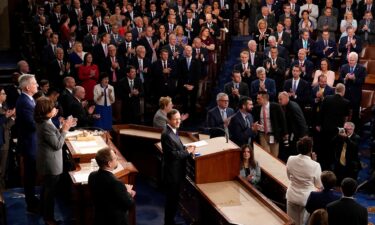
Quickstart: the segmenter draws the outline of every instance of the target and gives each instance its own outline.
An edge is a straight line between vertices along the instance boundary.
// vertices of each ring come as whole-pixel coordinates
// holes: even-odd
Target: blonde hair
[[[159,105],[160,109],[164,109],[167,105],[168,107],[168,104],[172,102],[172,101],[171,97],[167,96],[163,97],[160,97],[159,101]]]

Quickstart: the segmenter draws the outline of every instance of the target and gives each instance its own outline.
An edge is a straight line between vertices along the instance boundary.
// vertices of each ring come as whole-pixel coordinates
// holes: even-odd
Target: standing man
[[[284,113],[280,105],[276,103],[269,101],[269,97],[268,93],[263,91],[264,92],[258,92],[257,98],[258,106],[254,110],[254,121],[258,122],[257,131],[258,129],[260,143],[262,147],[273,155],[273,156],[278,157],[279,153],[279,142],[287,138],[287,132],[286,121]]]
[[[23,158],[24,178],[24,186],[25,198],[27,206],[27,212],[32,213],[37,213],[39,210],[39,200],[35,196],[36,168],[36,150],[37,146],[36,133],[36,125],[33,117],[34,113],[35,102],[32,96],[38,91],[38,85],[34,75],[29,74],[25,74],[19,77],[19,87],[22,91],[16,103],[16,120],[15,120],[18,137],[17,150],[21,153]]]
[[[167,115],[168,122],[162,133],[161,137],[161,141],[163,152],[163,174],[166,192],[165,217],[165,225],[170,225],[175,224],[174,220],[177,210],[180,190],[185,178],[186,172],[186,161],[190,154],[194,154],[195,150],[195,146],[191,146],[185,147],[182,143],[177,133],[177,129],[179,128],[181,121],[181,116],[178,110],[172,109]]]
[[[238,105],[240,98],[245,96],[249,96],[249,89],[248,85],[244,82],[242,82],[241,75],[240,71],[236,70],[232,71],[232,81],[225,84],[224,88],[224,92],[229,96],[229,106],[235,110],[237,110]]]
[[[234,114],[234,110],[233,109],[228,107],[229,103],[229,98],[227,94],[223,93],[219,93],[216,98],[217,104],[217,106],[209,110],[207,114],[207,118],[206,122],[209,130],[210,135],[210,139],[211,138],[228,135],[228,127],[230,119],[230,117]],[[225,132],[221,131],[221,129],[225,130]]]
[[[118,159],[114,151],[108,148],[106,148],[98,151],[95,158],[100,170],[92,172],[89,176],[88,182],[93,200],[95,213],[94,214],[94,225],[101,225],[109,224],[114,225],[128,225],[127,211],[134,205],[134,197],[136,193],[132,188],[132,185],[124,184],[113,175],[112,171],[116,169],[118,165]]]

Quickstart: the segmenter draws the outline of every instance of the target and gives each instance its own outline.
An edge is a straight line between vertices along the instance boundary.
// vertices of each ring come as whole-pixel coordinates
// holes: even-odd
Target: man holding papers
[[[192,145],[185,147],[182,143],[177,133],[177,129],[179,128],[181,121],[181,116],[178,110],[173,109],[167,113],[168,123],[162,133],[161,137],[161,141],[163,152],[163,166],[162,170],[165,187],[166,194],[165,213],[165,225],[170,225],[175,224],[174,220],[177,210],[179,197],[179,193],[186,174],[186,161],[190,154],[195,154],[195,146]]]

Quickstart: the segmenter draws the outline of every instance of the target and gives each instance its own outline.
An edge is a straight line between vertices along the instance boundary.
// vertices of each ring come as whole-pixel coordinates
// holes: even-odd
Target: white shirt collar
[[[167,126],[169,126],[174,133],[175,134],[177,134],[177,129],[176,129],[171,126],[169,125],[171,124],[167,124]]]

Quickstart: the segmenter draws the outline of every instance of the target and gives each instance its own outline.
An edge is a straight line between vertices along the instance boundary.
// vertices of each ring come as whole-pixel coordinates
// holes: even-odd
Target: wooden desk
[[[269,193],[268,197],[276,201],[277,202],[282,204],[281,207],[284,208],[286,201],[285,196],[288,185],[289,186],[290,182],[287,176],[286,170],[286,166],[283,162],[266,151],[259,145],[256,143],[254,143],[254,151],[255,159],[258,161],[262,171],[262,177],[264,185],[261,186],[264,190],[264,193]]]
[[[121,152],[125,157],[125,158],[133,163],[142,175],[143,175],[152,181],[157,185],[159,185],[161,181],[161,156],[162,152],[155,147],[155,143],[160,142],[162,130],[161,128],[157,128],[145,126],[129,124],[124,125],[115,125],[113,126],[115,141]],[[180,132],[179,130],[179,135],[183,143],[189,143],[194,142],[198,140],[197,134],[186,132]]]
[[[114,150],[118,158],[119,166],[114,172],[115,176],[123,182],[123,183],[135,185],[135,178],[138,172],[135,166],[131,163],[127,161],[113,143],[109,134],[106,133],[102,136],[95,136],[95,142],[99,142],[98,146],[94,146],[91,150],[86,149],[84,153],[76,148],[81,146],[80,145],[68,140],[66,142],[67,145],[72,154],[74,159],[77,162],[75,171],[70,171],[69,173],[73,186],[73,194],[75,210],[77,220],[77,224],[83,225],[88,224],[93,224],[93,205],[92,200],[87,182],[88,177],[92,170],[90,161],[94,158],[96,153],[90,152],[95,150],[99,150],[103,147],[108,146],[113,150]],[[129,224],[135,225],[136,223],[135,206],[129,212]]]
[[[293,224],[293,222],[286,214],[252,186],[245,180],[238,176],[235,180],[220,182],[200,184],[197,184],[198,190],[206,200],[206,204],[209,203],[210,207],[214,208],[218,215],[210,220],[216,220],[214,224],[232,224],[265,225],[284,225]],[[213,213],[206,211],[209,215]]]

